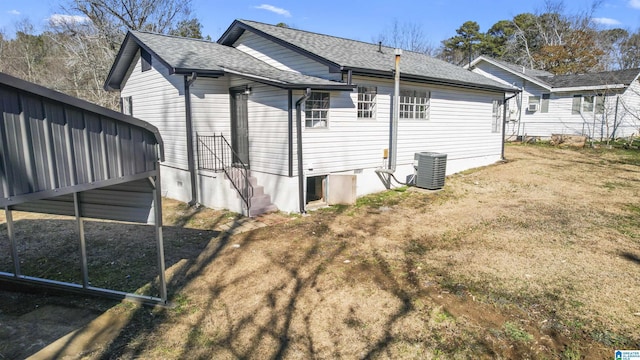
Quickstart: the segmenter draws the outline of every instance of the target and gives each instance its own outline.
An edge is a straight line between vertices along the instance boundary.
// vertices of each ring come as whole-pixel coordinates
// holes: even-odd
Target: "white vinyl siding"
[[[158,61],[152,62],[152,66],[148,71],[142,72],[142,62],[139,55],[134,67],[121,92],[123,98],[131,97],[133,106],[132,115],[142,120],[149,122],[158,128],[165,144],[165,160],[163,164],[187,170],[186,132],[184,121],[185,115],[183,89],[183,76],[170,76],[167,69]]]
[[[234,44],[234,47],[274,67],[280,69],[333,80],[341,80],[341,74],[337,73],[329,73],[328,66],[271,41],[261,36],[255,34],[246,30]]]
[[[473,71],[494,80],[510,85],[514,85],[523,89],[522,93],[509,101],[508,105],[510,122],[505,126],[506,139],[515,139],[519,136],[533,136],[548,138],[553,134],[582,135],[593,136],[598,139],[614,134],[615,129],[615,136],[627,136],[639,130],[640,122],[625,111],[625,107],[620,102],[616,106],[618,95],[625,104],[630,104],[627,108],[640,108],[640,92],[629,89],[623,92],[608,90],[606,96],[597,92],[551,92],[547,89],[486,62],[481,61]],[[540,107],[538,112],[520,111],[528,108],[530,96],[540,97]],[[593,96],[593,101],[583,102],[583,96]],[[629,87],[634,88],[640,88],[640,84],[636,81]],[[615,125],[613,120],[617,117]]]
[[[454,164],[475,160],[477,164],[486,160],[486,164],[499,160],[501,151],[501,137],[499,133],[492,133],[492,100],[496,97],[495,93],[435,86],[423,87],[416,83],[407,83],[406,86],[431,93],[431,105],[429,121],[418,119],[403,119],[398,126],[398,165],[412,164],[415,152],[432,151],[448,153],[448,173],[462,170]],[[331,114],[330,127],[325,131],[310,131],[305,128],[303,141],[305,169],[314,169],[306,172],[308,176],[312,176],[357,169],[381,167],[383,159],[383,150],[389,147],[389,123],[394,84],[392,80],[377,80],[377,105],[378,121],[362,122],[356,118],[357,92],[331,92]],[[372,82],[373,79],[354,77],[354,83]],[[293,98],[299,98],[303,92],[295,92]]]

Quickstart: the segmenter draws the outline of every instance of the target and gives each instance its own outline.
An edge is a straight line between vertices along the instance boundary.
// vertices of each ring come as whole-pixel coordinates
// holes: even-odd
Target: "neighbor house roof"
[[[540,78],[552,85],[555,88],[567,88],[590,87],[600,87],[615,86],[624,87],[629,86],[640,73],[640,69],[630,69],[614,71],[601,72],[584,74],[560,75],[542,77]]]
[[[169,74],[190,74],[194,72],[201,76],[219,77],[227,73],[234,74],[260,82],[284,88],[302,89],[307,88],[333,90],[348,90],[353,89],[352,85],[278,69],[263,62],[235,48],[204,40],[185,38],[145,32],[130,31],[125,38],[105,83],[106,90],[119,89],[127,74],[129,67],[141,48],[160,60],[169,70]]]
[[[482,61],[490,63],[529,81],[533,82],[554,92],[569,91],[579,91],[618,88],[626,88],[637,78],[640,73],[640,68],[582,74],[556,75],[543,70],[530,69],[519,65],[512,64],[485,56],[479,56],[471,62],[470,67],[472,68]]]
[[[393,76],[395,58],[394,53],[394,48],[353,40],[294,29],[275,26],[253,21],[241,20],[236,20],[217,42],[224,45],[232,46],[246,30],[269,39],[292,50],[325,64],[333,71],[346,71],[350,70],[355,74],[359,74],[389,77]],[[400,66],[401,78],[405,80],[413,80],[431,83],[499,91],[514,91],[515,88],[505,85],[446,62],[421,53],[409,51],[404,51],[401,57]]]

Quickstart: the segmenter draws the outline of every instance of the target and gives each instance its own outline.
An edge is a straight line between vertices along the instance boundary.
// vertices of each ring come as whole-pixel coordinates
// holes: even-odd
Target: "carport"
[[[167,303],[167,297],[163,243],[159,161],[163,161],[163,143],[157,128],[143,121],[5,74],[0,73],[0,111],[2,115],[0,126],[0,205],[5,209],[7,230],[14,272],[0,272],[0,280],[43,286],[120,299],[124,298],[147,303]],[[88,218],[151,224],[155,227],[159,296],[146,296],[90,286],[83,219]],[[21,211],[74,216],[79,241],[81,284],[71,283],[22,275],[20,268],[20,258],[14,230],[12,211]]]

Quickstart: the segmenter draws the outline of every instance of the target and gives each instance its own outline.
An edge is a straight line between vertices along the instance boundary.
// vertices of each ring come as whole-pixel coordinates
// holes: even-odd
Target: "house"
[[[225,208],[251,215],[275,209],[290,212],[302,212],[315,203],[351,203],[358,197],[396,185],[394,178],[404,183],[414,172],[415,152],[434,152],[447,155],[446,170],[448,174],[500,161],[503,142],[500,105],[507,91],[515,91],[512,87],[422,54],[406,51],[396,55],[393,48],[246,20],[235,20],[216,43],[207,41],[132,31],[125,38],[105,83],[106,90],[120,90],[123,111],[152,123],[159,128],[165,142],[165,161],[162,167],[164,196],[216,208]],[[399,76],[399,104],[396,118],[392,115],[396,72]],[[395,72],[396,58],[400,70]]]
[[[530,69],[484,56],[480,56],[472,61],[468,67],[474,72],[496,81],[518,87],[521,93],[507,102],[508,112],[508,121],[505,126],[507,139],[518,139],[523,137],[548,138],[553,134],[574,135],[584,135],[595,140],[605,140],[638,135],[640,128],[640,84],[638,80],[640,69],[632,69],[572,75],[554,75],[545,71]]]

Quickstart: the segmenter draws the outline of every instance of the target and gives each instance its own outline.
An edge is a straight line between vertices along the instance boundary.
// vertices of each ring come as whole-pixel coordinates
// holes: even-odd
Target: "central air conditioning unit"
[[[529,104],[528,109],[529,112],[534,112],[538,111],[539,105],[540,104],[534,103],[533,104]]]
[[[422,152],[414,154],[414,165],[416,173],[415,185],[418,187],[431,190],[435,190],[444,187],[446,171],[446,162],[447,154],[431,152]]]

